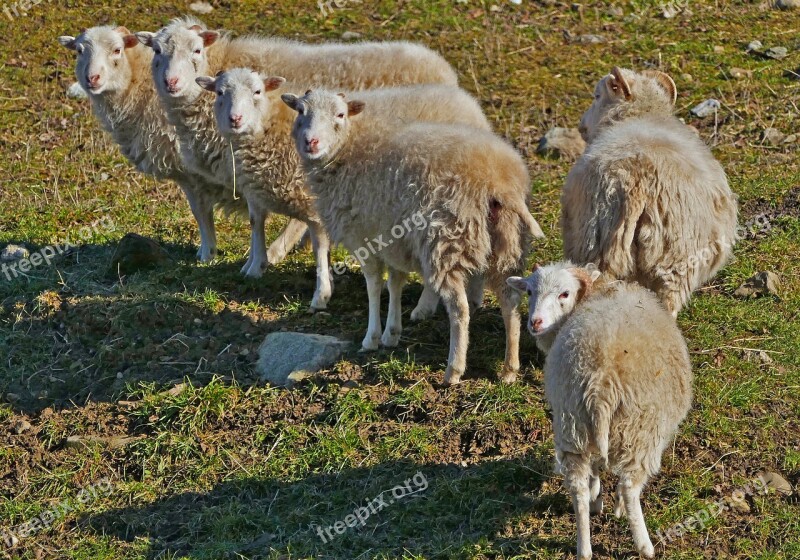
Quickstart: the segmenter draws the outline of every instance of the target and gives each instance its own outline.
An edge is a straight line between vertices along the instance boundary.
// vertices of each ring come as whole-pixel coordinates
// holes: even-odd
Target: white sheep
[[[506,354],[501,379],[513,382],[519,369],[518,343],[520,326],[517,294],[504,283],[505,271],[522,269],[531,237],[544,235],[528,209],[530,188],[527,168],[516,150],[489,132],[468,126],[431,123],[403,123],[393,113],[396,101],[390,94],[383,97],[380,90],[348,102],[343,95],[315,89],[302,97],[286,93],[281,98],[298,113],[292,133],[321,216],[332,239],[341,243],[360,260],[369,296],[369,326],[362,345],[365,350],[397,345],[402,331],[400,297],[408,272],[418,271],[443,300],[450,318],[450,350],[445,382],[458,383],[465,369],[470,311],[466,287],[471,276],[485,275],[501,306],[506,330]],[[385,330],[381,336],[380,297],[384,267],[389,267],[389,311]]]
[[[578,541],[577,556],[582,560],[591,558],[589,514],[601,512],[603,507],[599,475],[602,468],[610,468],[619,478],[614,513],[619,517],[626,511],[636,548],[644,557],[653,558],[654,551],[641,510],[640,494],[648,479],[659,472],[662,455],[691,406],[693,376],[686,344],[674,320],[651,291],[637,284],[620,281],[596,282],[601,273],[596,268],[575,266],[568,261],[536,268],[529,278],[512,277],[507,280],[510,286],[529,295],[528,328],[540,349],[547,354],[544,370],[545,393],[552,410],[556,460],[572,498],[576,516]]]
[[[693,291],[712,278],[730,258],[735,240],[737,205],[724,171],[703,142],[673,115],[676,92],[675,84],[667,74],[655,71],[637,73],[615,67],[595,88],[595,100],[581,120],[580,130],[588,144],[586,151],[570,171],[561,198],[562,213],[561,222],[566,258],[578,263],[594,262],[604,272],[620,279],[635,280],[654,291],[674,317],[688,301]]]
[[[181,156],[187,167],[210,181],[228,185],[234,182],[231,144],[216,131],[211,105],[201,98],[202,87],[195,82],[197,78],[235,67],[250,67],[267,75],[280,75],[294,83],[306,86],[317,84],[354,89],[409,83],[457,83],[455,72],[441,56],[422,46],[404,42],[308,45],[279,38],[248,37],[233,39],[217,31],[208,30],[203,23],[193,17],[177,18],[157,33],[143,32],[135,33],[140,41],[153,49],[152,77],[171,122],[175,125],[181,140]],[[263,271],[260,254],[251,256],[241,271],[247,276],[260,277]],[[251,220],[254,227],[259,227],[259,220]],[[251,238],[264,236],[254,232]]]
[[[141,172],[152,175],[159,180],[173,180],[182,188],[199,227],[201,242],[197,257],[203,262],[211,261],[216,254],[216,236],[213,213],[216,205],[229,212],[244,210],[244,201],[235,201],[231,190],[206,180],[201,176],[186,170],[180,159],[178,138],[159,103],[150,75],[150,67],[153,56],[152,50],[141,46],[137,38],[126,27],[98,26],[86,30],[76,37],[62,36],[57,39],[63,46],[77,53],[75,72],[79,83],[88,94],[94,114],[104,129],[109,132],[125,157]],[[299,233],[287,230],[270,251],[279,255],[278,247],[295,246]]]
[[[214,104],[216,125],[223,137],[233,142],[238,183],[248,203],[253,224],[250,263],[251,275],[260,274],[265,260],[258,256],[264,254],[263,224],[268,212],[282,213],[303,221],[309,225],[316,258],[318,283],[311,307],[322,310],[329,300],[332,288],[328,272],[329,241],[304,182],[304,177],[290,133],[296,114],[282,102],[276,90],[288,91],[295,89],[280,77],[263,78],[251,69],[237,68],[220,73],[216,78],[206,77],[197,78],[198,84],[217,95]],[[425,120],[463,123],[486,130],[491,129],[478,103],[464,91],[452,86],[425,85],[382,89],[378,95],[383,99],[393,99],[393,117],[414,121]],[[482,298],[482,281],[473,282],[473,288],[477,293],[470,303],[477,306]],[[434,310],[439,298],[427,287],[421,300],[424,306],[431,293]],[[368,101],[376,94],[364,92],[364,100]]]

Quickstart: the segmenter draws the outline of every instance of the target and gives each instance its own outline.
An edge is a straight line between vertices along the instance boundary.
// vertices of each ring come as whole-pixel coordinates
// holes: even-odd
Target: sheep
[[[157,33],[145,32],[135,33],[140,41],[153,49],[152,76],[162,102],[181,140],[181,156],[187,167],[210,181],[228,185],[234,181],[231,145],[215,130],[211,104],[203,102],[200,96],[203,89],[195,82],[196,78],[235,67],[247,66],[272,75],[280,75],[295,83],[309,85],[314,84],[359,89],[408,83],[439,83],[457,85],[456,73],[441,56],[422,46],[404,42],[309,45],[283,39],[251,37],[232,39],[218,31],[208,30],[203,23],[193,17],[177,18]],[[241,272],[249,277],[259,277],[264,273],[259,254],[251,255]],[[260,222],[251,215],[251,224],[257,228]],[[251,237],[264,237],[255,232]]]
[[[229,212],[243,210],[245,201],[236,201],[229,191],[186,170],[180,159],[178,139],[173,126],[168,123],[164,111],[160,108],[149,72],[153,51],[141,46],[136,36],[123,26],[97,26],[86,30],[76,37],[62,36],[58,38],[61,45],[77,53],[75,73],[80,84],[89,95],[93,112],[103,128],[109,132],[123,154],[139,171],[153,176],[159,180],[174,180],[184,192],[199,227],[201,244],[196,257],[202,262],[210,262],[217,254],[213,212],[216,204]],[[286,234],[276,242],[275,248],[293,246],[299,238],[298,233],[287,229]]]
[[[465,371],[470,313],[466,284],[474,275],[484,275],[499,299],[506,330],[506,355],[500,378],[507,383],[515,380],[519,367],[519,296],[503,282],[505,272],[522,269],[532,237],[543,237],[542,230],[529,212],[530,182],[526,165],[513,148],[490,132],[463,125],[422,122],[403,123],[394,114],[395,99],[378,91],[352,100],[325,90],[312,90],[301,97],[283,93],[284,102],[299,114],[291,131],[321,217],[332,239],[343,244],[359,260],[366,280],[369,303],[369,324],[362,346],[364,350],[397,346],[402,330],[400,295],[409,271],[417,271],[444,301],[450,320],[450,350],[444,383],[457,384]],[[383,271],[388,266],[389,303],[386,327],[381,336],[380,299]],[[394,227],[387,226],[386,215],[394,218]]]
[[[595,88],[594,101],[581,119],[580,130],[588,144],[587,149],[568,174],[561,198],[561,221],[565,257],[577,263],[595,262],[602,271],[616,278],[636,281],[653,290],[675,317],[696,289],[712,278],[731,256],[737,222],[737,203],[723,169],[702,141],[673,115],[677,89],[671,78],[663,72],[647,71],[641,73],[615,68]]]
[[[594,267],[579,267],[568,261],[536,268],[529,278],[511,277],[507,285],[529,296],[528,328],[541,350],[547,354],[544,369],[545,394],[552,410],[556,461],[571,494],[577,522],[577,557],[583,560],[591,558],[589,514],[601,512],[603,507],[599,474],[602,469],[609,468],[619,477],[615,507],[617,518],[627,512],[635,546],[641,555],[652,559],[654,552],[641,511],[640,494],[647,480],[659,472],[662,455],[691,406],[693,376],[686,344],[675,321],[652,292],[635,283],[603,280],[598,282],[601,272]]]
[[[332,292],[328,272],[329,241],[304,183],[304,177],[290,133],[295,113],[281,101],[277,90],[293,89],[282,77],[263,78],[251,69],[237,68],[220,73],[216,78],[200,77],[196,80],[204,89],[217,94],[214,110],[216,125],[223,137],[233,142],[237,176],[241,190],[247,200],[253,222],[250,266],[253,274],[261,273],[264,253],[263,224],[268,211],[283,213],[308,223],[315,251],[318,285],[312,303],[313,309],[324,309]],[[429,120],[462,123],[489,131],[490,126],[478,103],[467,93],[453,86],[427,85],[383,89],[378,95],[383,99],[393,99],[393,116],[407,120]],[[483,285],[479,279],[471,283],[471,305],[479,305],[483,294]],[[430,298],[434,311],[439,298],[427,287],[421,300],[423,311]],[[364,91],[364,99],[369,100],[375,94]]]

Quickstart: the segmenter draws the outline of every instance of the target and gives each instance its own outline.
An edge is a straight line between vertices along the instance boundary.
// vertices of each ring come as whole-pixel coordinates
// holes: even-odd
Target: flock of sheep
[[[139,171],[174,181],[183,189],[200,229],[199,260],[207,262],[216,256],[214,208],[249,212],[252,233],[249,257],[241,272],[250,277],[261,277],[266,266],[280,261],[309,232],[316,261],[317,284],[311,307],[324,310],[334,290],[328,258],[331,241],[342,244],[358,258],[367,283],[370,316],[363,349],[397,346],[402,328],[401,292],[410,271],[420,273],[425,287],[411,320],[426,319],[442,300],[450,317],[450,349],[445,381],[457,384],[465,370],[470,310],[482,305],[485,282],[497,296],[506,328],[506,351],[501,380],[513,383],[519,370],[520,294],[529,294],[528,329],[546,354],[544,390],[553,412],[556,457],[573,500],[577,521],[579,559],[591,558],[589,514],[602,511],[599,472],[608,467],[619,477],[615,513],[628,515],[636,549],[648,559],[655,553],[639,505],[642,486],[659,470],[662,453],[691,406],[692,372],[686,345],[674,318],[695,289],[713,277],[732,255],[738,209],[723,170],[697,135],[673,116],[677,88],[669,76],[658,71],[635,72],[617,68],[600,80],[579,128],[589,146],[569,174],[562,195],[562,229],[566,261],[534,269],[532,276],[521,278],[530,244],[544,233],[530,213],[530,180],[525,162],[512,146],[494,134],[477,101],[458,87],[456,73],[441,56],[424,47],[406,42],[310,45],[276,38],[232,38],[190,18],[178,18],[155,34],[102,25],[58,40],[77,53],[76,76],[90,97],[95,116]],[[270,212],[292,218],[279,237],[267,250],[263,228]],[[380,296],[388,268],[389,312],[381,330]]]

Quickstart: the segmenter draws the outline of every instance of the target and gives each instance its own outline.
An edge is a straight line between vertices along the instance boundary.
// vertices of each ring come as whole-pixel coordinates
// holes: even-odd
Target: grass
[[[299,250],[257,282],[239,275],[248,240],[247,224],[237,219],[218,219],[221,258],[209,266],[194,263],[197,228],[178,188],[134,173],[96,124],[86,103],[66,98],[64,91],[73,80],[73,55],[56,44],[56,36],[113,21],[135,30],[153,30],[186,10],[186,5],[130,0],[117,8],[93,2],[37,3],[5,25],[0,50],[0,141],[3,151],[0,215],[0,245],[20,242],[32,250],[82,237],[75,248],[17,278],[0,277],[0,531],[20,526],[108,477],[114,489],[75,508],[10,549],[0,540],[0,557],[18,559],[128,560],[137,559],[557,559],[574,557],[574,522],[568,497],[552,470],[552,440],[542,384],[541,357],[528,337],[523,341],[521,382],[507,387],[494,381],[502,355],[502,320],[493,303],[474,317],[467,379],[458,388],[441,386],[447,353],[447,321],[443,314],[406,328],[399,349],[363,354],[352,350],[334,367],[290,391],[263,386],[253,368],[258,347],[266,333],[287,329],[361,340],[367,319],[364,282],[354,269],[336,278],[336,292],[328,314],[305,313],[315,285],[311,253]],[[679,91],[677,110],[713,148],[740,199],[742,224],[766,212],[771,227],[738,243],[735,260],[678,317],[690,349],[696,374],[695,405],[643,501],[649,530],[666,530],[747,484],[761,471],[779,472],[796,487],[800,479],[800,228],[797,199],[800,171],[797,146],[765,147],[759,135],[767,126],[798,133],[800,85],[785,73],[800,66],[797,15],[739,1],[693,2],[674,19],[662,19],[654,2],[620,3],[624,15],[612,15],[606,3],[558,4],[547,2],[368,1],[340,3],[324,18],[314,0],[234,4],[217,0],[206,21],[213,26],[321,42],[354,30],[367,39],[411,39],[440,50],[458,71],[463,85],[480,100],[497,131],[513,142],[531,166],[534,213],[549,237],[535,248],[532,262],[559,258],[559,192],[570,163],[536,156],[537,139],[552,126],[573,126],[590,102],[594,82],[612,66],[659,67],[675,77]],[[719,558],[789,560],[800,558],[800,518],[797,497],[774,494],[747,497],[748,511],[728,510],[700,529],[656,547],[666,559]],[[174,263],[122,279],[105,274],[117,242],[129,231],[155,238],[169,251]],[[357,527],[323,543],[317,533],[421,472],[428,489],[393,502]],[[632,558],[628,526],[608,513],[592,520],[597,558]],[[731,294],[749,275],[764,269],[781,273],[781,296],[742,301]],[[752,39],[791,51],[784,61],[766,60],[744,51]],[[688,109],[710,96],[724,103],[718,119],[694,119]],[[565,41],[563,32],[602,35],[607,42],[595,45]],[[422,291],[415,282],[403,294],[407,313]],[[113,225],[81,236],[81,228],[103,218]],[[85,446],[66,445],[69,436],[105,438]],[[734,66],[753,72],[749,79],[729,79]],[[604,481],[606,504],[612,503],[610,479]],[[269,226],[273,238],[283,222],[277,220]]]

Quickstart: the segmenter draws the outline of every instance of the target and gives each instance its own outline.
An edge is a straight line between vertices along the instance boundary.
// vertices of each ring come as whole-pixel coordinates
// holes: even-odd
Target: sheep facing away
[[[640,73],[615,68],[596,85],[594,101],[581,120],[580,130],[588,144],[587,149],[568,174],[561,198],[561,222],[566,258],[578,263],[596,263],[601,270],[616,278],[636,281],[655,292],[674,317],[687,302],[693,291],[712,278],[731,256],[737,219],[737,204],[723,169],[703,142],[673,115],[676,90],[672,79],[662,72],[648,71]]]
[[[544,368],[545,394],[552,410],[556,460],[572,498],[576,516],[579,559],[591,558],[589,514],[602,512],[599,470],[609,467],[619,479],[616,496],[615,513],[618,517],[627,512],[635,546],[644,557],[652,558],[654,553],[641,510],[640,494],[648,479],[659,472],[663,452],[691,407],[693,378],[687,347],[676,323],[652,292],[637,284],[620,281],[597,282],[600,271],[563,262],[536,268],[529,278],[510,277],[507,284],[529,296],[528,328],[547,357]]]
[[[328,266],[329,241],[305,184],[305,177],[290,133],[296,113],[282,102],[279,93],[296,89],[281,77],[262,77],[251,69],[235,68],[218,74],[216,78],[200,77],[196,81],[209,91],[216,93],[216,100],[213,105],[217,128],[222,136],[233,143],[237,182],[248,203],[252,223],[251,268],[261,272],[264,252],[263,225],[268,212],[280,213],[303,221],[309,226],[317,264],[317,287],[311,308],[324,309],[330,297],[332,289]],[[408,121],[458,122],[488,131],[491,127],[476,100],[457,87],[438,85],[423,85],[381,89],[378,93],[363,92],[362,99],[367,102],[377,96],[386,104],[391,103],[391,113],[384,115],[385,119],[395,119],[401,124]],[[472,283],[471,305],[479,305],[482,300],[483,283],[479,279]],[[434,310],[439,299],[430,287],[426,287],[418,315],[431,299]]]
[[[450,348],[445,383],[458,383],[465,370],[470,310],[466,289],[470,278],[484,274],[499,300],[506,328],[506,354],[501,379],[513,382],[519,369],[519,319],[517,294],[503,282],[506,271],[522,269],[531,238],[544,236],[527,208],[530,195],[528,169],[515,149],[489,132],[462,125],[412,123],[402,126],[390,117],[394,101],[376,91],[368,103],[358,99],[347,102],[343,95],[315,89],[301,97],[284,93],[283,100],[298,113],[292,134],[323,222],[334,241],[340,242],[360,260],[369,296],[369,325],[362,345],[365,350],[397,345],[402,331],[400,295],[408,273],[416,270],[444,301],[450,320]],[[389,272],[389,310],[385,330],[381,336],[380,297],[385,266]],[[369,251],[360,250],[371,240],[382,240]],[[396,226],[389,228],[385,217],[391,216]],[[402,227],[413,222],[417,227]]]
[[[194,80],[199,77],[235,67],[250,67],[271,75],[280,75],[295,83],[357,89],[412,83],[443,83],[454,85],[458,82],[455,72],[441,56],[422,46],[406,42],[306,45],[298,42],[277,38],[248,37],[232,39],[226,34],[207,29],[203,23],[193,17],[177,18],[156,33],[139,32],[135,35],[145,45],[152,48],[154,54],[151,68],[154,84],[170,121],[176,128],[181,144],[181,158],[188,169],[203,176],[209,181],[228,186],[234,181],[230,144],[216,131],[210,105],[199,99],[203,90]],[[242,271],[249,276],[261,276],[262,270],[249,259]],[[293,220],[288,227],[296,233],[289,246],[306,230]],[[270,264],[277,261],[268,254]]]
[[[231,192],[185,169],[180,159],[178,137],[159,104],[150,74],[153,51],[140,45],[136,37],[124,27],[98,26],[86,30],[76,37],[62,35],[58,40],[63,46],[77,53],[75,72],[79,83],[88,94],[93,112],[103,128],[109,132],[123,154],[139,171],[153,176],[159,180],[173,180],[179,185],[186,197],[198,225],[201,239],[198,257],[202,262],[210,262],[216,254],[216,237],[213,212],[216,205],[227,211],[243,212],[245,202],[235,200]],[[282,236],[276,246],[294,245],[292,240]]]

